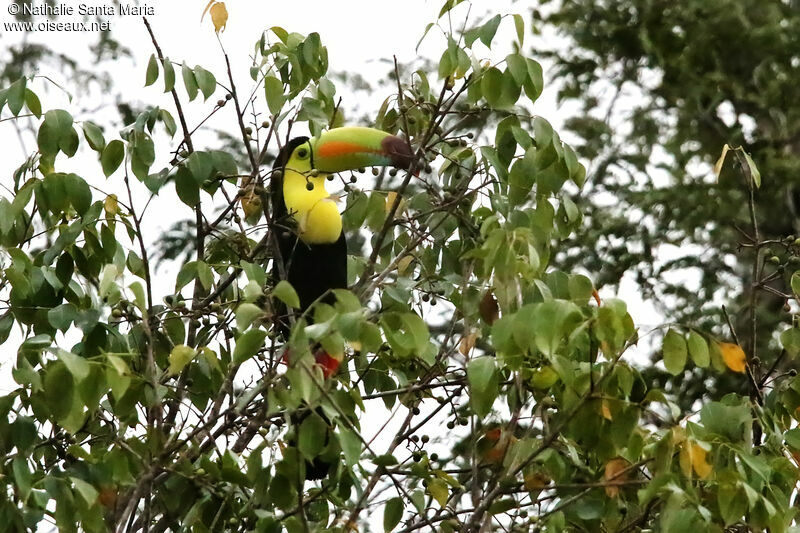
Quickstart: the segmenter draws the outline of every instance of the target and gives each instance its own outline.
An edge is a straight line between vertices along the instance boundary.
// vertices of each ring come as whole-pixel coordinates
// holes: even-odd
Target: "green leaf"
[[[158,60],[155,55],[156,54],[151,54],[148,64],[147,68],[146,73],[145,87],[152,85],[157,79],[159,73]]]
[[[107,354],[107,358],[109,365],[106,369],[106,379],[110,387],[114,398],[118,400],[123,396],[129,387],[132,379],[129,377],[130,371],[127,365],[123,359],[113,354]]]
[[[526,63],[528,71],[528,80],[524,83],[523,87],[528,98],[533,102],[540,96],[543,90],[543,71],[541,65],[533,59],[526,58]]]
[[[91,122],[86,121],[82,124],[82,128],[85,138],[92,149],[102,154],[106,144],[102,132],[98,126]]]
[[[73,117],[67,112],[63,110],[52,110],[45,113],[45,117],[39,129],[37,137],[37,143],[40,150],[43,154],[56,156],[62,142],[66,137],[71,136],[73,120]]]
[[[175,175],[175,184],[176,192],[180,200],[185,204],[191,207],[196,206],[200,201],[200,187],[195,180],[191,171],[185,166],[180,166]]]
[[[89,363],[85,358],[62,349],[57,349],[56,352],[57,357],[62,361],[70,373],[74,377],[76,382],[80,382],[88,376],[90,371]]]
[[[530,345],[547,356],[552,357],[557,353],[565,337],[571,333],[578,325],[582,319],[579,308],[571,302],[563,300],[550,300],[539,304],[532,305],[532,323],[527,324],[527,328],[524,333],[519,329],[524,328],[524,320],[516,320],[515,327],[515,338],[520,345],[524,346],[523,339],[526,337],[534,342]]]
[[[198,151],[191,154],[186,161],[186,166],[191,173],[194,180],[198,186],[202,186],[208,179],[212,177],[212,173],[214,168],[213,163],[213,158],[210,153],[203,151]]]
[[[9,336],[12,328],[15,322],[14,315],[7,311],[0,319],[0,344],[5,343]]]
[[[213,74],[202,67],[198,65],[194,70],[195,79],[200,90],[204,96],[204,100],[206,100],[216,91],[216,80]]]
[[[197,261],[197,272],[198,278],[202,286],[208,291],[213,285],[214,278],[212,269],[208,264],[203,261]]]
[[[175,79],[175,73],[174,68],[168,57],[166,59],[165,57],[163,65],[164,69],[164,73],[165,93],[172,91],[174,89]]]
[[[800,329],[796,328],[790,328],[783,331],[780,336],[780,340],[783,347],[790,356],[797,357],[800,353]]]
[[[79,144],[79,138],[76,130],[71,127],[59,141],[59,147],[63,153],[69,157],[74,156],[77,151]]]
[[[470,389],[470,402],[474,411],[477,415],[482,417],[487,415],[491,410],[493,404],[499,393],[499,380],[494,357],[485,356],[474,359],[467,364],[467,376]]]
[[[760,189],[761,183],[761,175],[750,154],[745,151],[741,149],[742,154],[743,154],[749,169],[750,175],[756,187]]]
[[[165,109],[161,109],[159,112],[159,116],[164,124],[165,129],[170,136],[173,137],[177,131],[177,126],[175,121],[172,115]]]
[[[379,455],[373,459],[373,463],[379,466],[386,467],[393,466],[399,464],[399,462],[395,456],[387,453],[388,454]]]
[[[252,303],[246,302],[239,305],[236,309],[236,322],[239,329],[243,331],[249,327],[256,318],[264,314],[264,310]]]
[[[441,9],[437,18],[440,18],[450,11],[465,0],[447,0],[443,5]]]
[[[397,496],[387,501],[384,509],[383,526],[385,532],[390,532],[399,524],[403,516],[404,508],[403,500]]]
[[[481,90],[487,102],[492,108],[496,108],[501,102],[504,82],[503,77],[503,73],[495,67],[492,67],[484,71],[481,81]]]
[[[298,449],[306,458],[311,459],[315,458],[323,449],[328,439],[327,434],[329,427],[319,415],[312,411],[301,424],[299,429],[298,444]]]
[[[710,363],[710,357],[707,343],[701,335],[692,330],[688,336],[688,342],[687,340],[689,354],[696,365],[701,368],[706,368]]]
[[[59,421],[68,415],[72,406],[74,391],[74,385],[71,373],[67,369],[63,363],[59,362],[48,367],[43,382],[45,398],[48,407],[52,415],[54,420]]]
[[[800,451],[800,428],[794,428],[789,430],[784,433],[784,439],[787,445],[795,450]]]
[[[85,180],[74,174],[68,174],[63,177],[65,194],[79,215],[84,215],[91,205],[92,196],[90,187]]]
[[[103,149],[101,157],[101,163],[103,171],[106,177],[110,176],[115,172],[122,162],[124,157],[124,143],[120,140],[113,140]]]
[[[479,37],[481,41],[486,47],[491,48],[491,44],[502,18],[499,14],[498,14],[485,23],[480,27]]]
[[[77,309],[72,303],[66,303],[51,309],[47,312],[48,321],[54,328],[66,332],[69,328],[73,321],[77,316]]]
[[[173,376],[181,373],[186,366],[192,361],[197,354],[196,350],[186,345],[181,344],[174,347],[171,351],[169,357],[169,364],[168,373]]]
[[[285,102],[283,82],[275,76],[267,76],[264,81],[266,99],[270,111],[273,115],[277,115],[281,110]]]
[[[748,505],[747,498],[743,490],[740,489],[737,483],[721,483],[718,490],[717,497],[720,513],[724,521],[726,526],[734,524],[740,520],[748,510]]]
[[[77,477],[69,477],[75,488],[84,500],[88,506],[92,506],[96,501],[99,495],[98,491],[89,483]]]
[[[800,270],[793,272],[790,281],[790,285],[793,292],[796,296],[800,297]]]
[[[669,329],[663,340],[663,360],[667,371],[673,375],[677,375],[683,372],[688,357],[686,341],[683,336],[671,329]]]
[[[362,442],[358,435],[349,429],[342,426],[337,432],[340,445],[345,457],[345,462],[348,467],[351,467],[358,463],[361,458],[362,446]]]
[[[197,261],[191,261],[184,264],[179,271],[176,277],[175,293],[180,292],[182,288],[195,279],[197,274]]]
[[[431,479],[427,488],[428,493],[432,496],[434,500],[438,502],[441,507],[445,507],[449,498],[449,491],[448,486],[445,481],[439,478]]]
[[[9,87],[6,94],[7,102],[9,109],[14,116],[18,116],[25,102],[26,86],[26,78],[20,78]]]
[[[275,287],[272,292],[272,296],[278,299],[289,307],[296,308],[300,308],[300,303],[299,298],[295,290],[287,280],[281,280]]]
[[[237,365],[241,364],[252,357],[255,356],[259,349],[263,346],[267,333],[266,331],[257,329],[251,329],[242,334],[237,341],[234,349],[233,358],[233,363]]]
[[[512,498],[506,498],[495,501],[489,508],[487,512],[491,515],[495,515],[499,514],[504,513],[514,508],[518,505],[516,501]]]
[[[26,88],[25,93],[25,104],[33,115],[40,119],[42,114],[42,110],[41,103],[37,95],[31,90]]]
[[[509,172],[508,179],[509,188],[508,195],[509,201],[514,205],[519,205],[525,203],[529,198],[535,182],[535,166],[533,160],[534,149],[528,151],[524,157],[516,160],[513,164]]]
[[[184,62],[181,69],[182,76],[185,88],[190,101],[194,100],[198,93],[199,89],[195,74]]]
[[[422,35],[416,45],[415,50],[416,51],[418,51],[418,49],[430,30],[434,25],[434,23],[428,23],[425,28],[425,29],[422,34]]]
[[[24,503],[26,501],[30,493],[32,486],[32,477],[26,460],[24,457],[17,455],[12,462],[12,471],[14,475],[14,482],[18,489],[22,500]]]
[[[524,24],[524,20],[522,16],[518,14],[514,14],[513,17],[516,31],[519,48],[522,49],[524,42],[524,33],[525,29]]]
[[[428,344],[430,336],[427,325],[419,316],[414,313],[403,313],[402,318],[406,331],[409,332],[414,343],[416,352],[420,353],[424,351]]]

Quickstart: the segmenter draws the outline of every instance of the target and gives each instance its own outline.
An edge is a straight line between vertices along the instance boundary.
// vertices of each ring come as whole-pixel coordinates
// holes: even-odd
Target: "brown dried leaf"
[[[479,304],[479,313],[481,317],[487,324],[492,325],[499,317],[499,308],[498,303],[491,290],[488,290],[482,298]]]
[[[468,356],[474,347],[478,334],[476,331],[473,331],[463,337],[462,338],[459,347],[459,351],[463,356]]]

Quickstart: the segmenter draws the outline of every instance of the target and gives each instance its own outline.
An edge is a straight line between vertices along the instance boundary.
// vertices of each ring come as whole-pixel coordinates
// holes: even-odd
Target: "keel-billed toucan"
[[[345,127],[330,130],[315,138],[297,137],[287,143],[276,158],[271,179],[273,217],[280,259],[273,262],[273,275],[277,281],[283,274],[298,294],[301,313],[317,301],[331,302],[333,298],[332,290],[347,287],[347,247],[339,209],[325,187],[325,181],[335,173],[367,167],[389,166],[408,168],[413,157],[407,141],[376,129],[361,127]],[[329,354],[320,349],[315,352],[316,363],[321,367],[326,378],[335,373],[344,354]],[[331,464],[319,458],[306,464],[306,479],[319,479],[325,476]],[[288,337],[288,323],[282,320],[280,328],[284,338]]]

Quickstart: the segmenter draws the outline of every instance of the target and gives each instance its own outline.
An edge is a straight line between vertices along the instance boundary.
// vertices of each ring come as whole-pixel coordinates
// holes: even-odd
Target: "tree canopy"
[[[777,103],[791,91],[793,3],[750,10],[731,0],[664,6],[651,1],[565,2],[541,12],[475,15],[469,1],[448,0],[420,36],[444,35],[439,61],[416,69],[394,63],[389,85],[378,85],[384,103],[360,123],[403,137],[414,155],[408,169],[371,169],[337,176],[348,243],[349,288],[301,313],[297,291],[277,268],[276,232],[287,231],[274,217],[273,158],[291,139],[348,124],[346,94],[328,71],[328,53],[321,36],[272,27],[255,37],[252,58],[231,57],[219,46],[227,68],[219,72],[170,57],[145,17],[152,53],[139,78],[154,91],[152,104],[115,128],[101,128],[99,119],[50,106],[42,88],[50,83],[25,66],[0,92],[0,128],[34,116],[38,145],[4,181],[0,204],[0,343],[14,354],[11,391],[0,398],[1,518],[11,532],[51,527],[66,531],[402,531],[792,531],[799,445],[800,382],[789,366],[800,351],[800,333],[793,322],[800,275],[792,272],[800,254],[787,204],[792,198],[791,112]],[[563,97],[581,99],[585,114],[566,124],[582,138],[574,150],[532,106],[544,89],[542,58],[556,58]],[[655,327],[606,289],[630,270],[671,315]],[[178,225],[164,236],[145,229],[155,196],[172,198]],[[568,33],[576,47],[544,53],[530,41],[544,20]],[[235,134],[209,142],[205,122],[218,113]],[[206,9],[215,32],[227,29],[227,5],[212,0]],[[663,260],[663,248],[692,243],[714,251]],[[661,280],[667,271],[689,267],[702,271],[699,291],[685,279]],[[625,123],[614,122],[627,85],[637,86],[640,103],[623,111]],[[660,346],[650,365],[636,365],[630,355],[640,343]],[[314,358],[317,347],[346,357],[332,374]],[[318,460],[331,466],[319,481],[308,473]],[[69,164],[78,153],[92,155],[79,171]],[[608,98],[593,93],[603,84],[620,92]],[[290,329],[279,324],[283,309],[293,310]],[[190,105],[205,115],[194,123],[187,117]],[[250,68],[247,86],[234,74]]]

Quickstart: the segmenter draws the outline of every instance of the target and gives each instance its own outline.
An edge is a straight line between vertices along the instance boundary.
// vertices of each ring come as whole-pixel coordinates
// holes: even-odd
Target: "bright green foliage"
[[[38,152],[23,163],[0,204],[0,294],[6,305],[0,316],[0,341],[13,355],[14,390],[0,399],[3,498],[0,513],[18,531],[47,521],[66,531],[165,530],[178,524],[189,531],[323,532],[382,527],[384,531],[532,531],[712,530],[736,524],[785,532],[794,515],[790,501],[797,472],[787,452],[800,452],[800,437],[792,426],[800,403],[798,380],[781,380],[766,397],[733,394],[699,403],[692,415],[681,411],[672,392],[647,379],[628,359],[640,336],[636,318],[623,300],[597,297],[590,277],[553,267],[554,257],[583,227],[583,206],[572,199],[586,181],[586,168],[545,118],[523,113],[542,92],[542,68],[522,50],[526,34],[522,16],[490,14],[485,20],[470,20],[463,35],[448,35],[434,72],[402,70],[374,118],[374,125],[406,138],[421,158],[409,170],[391,171],[349,180],[344,225],[354,253],[349,258],[352,285],[300,314],[298,292],[273,267],[273,231],[286,231],[285,221],[273,221],[267,153],[275,153],[290,124],[316,133],[343,122],[335,86],[327,77],[328,53],[316,32],[306,36],[273,27],[255,44],[254,87],[207,105],[223,73],[181,66],[184,91],[175,87],[174,65],[153,55],[144,73],[148,87],[162,75],[165,87],[187,105],[224,113],[248,144],[245,164],[178,127],[171,111],[149,107],[118,133],[46,107],[38,127]],[[177,211],[190,218],[192,257],[175,265],[156,265],[153,243],[166,238],[142,232],[148,203],[103,193],[104,183],[146,195],[170,196]],[[716,338],[681,324],[663,329],[663,363],[674,376],[708,366],[710,380],[728,372]],[[24,81],[3,91],[10,113],[38,107]],[[82,175],[66,172],[65,161],[82,149],[98,161]],[[471,59],[500,42],[513,45],[513,53],[485,62]],[[786,353],[794,357],[800,345],[794,326],[779,336]],[[467,3],[447,1],[439,19],[455,16]],[[320,464],[331,466],[319,482],[304,479]],[[320,356],[323,351],[342,363],[333,371]],[[254,113],[270,118],[262,124],[243,125]],[[170,145],[158,145],[156,131],[167,133]],[[745,160],[753,186],[757,169]],[[477,132],[475,116],[486,118]]]

